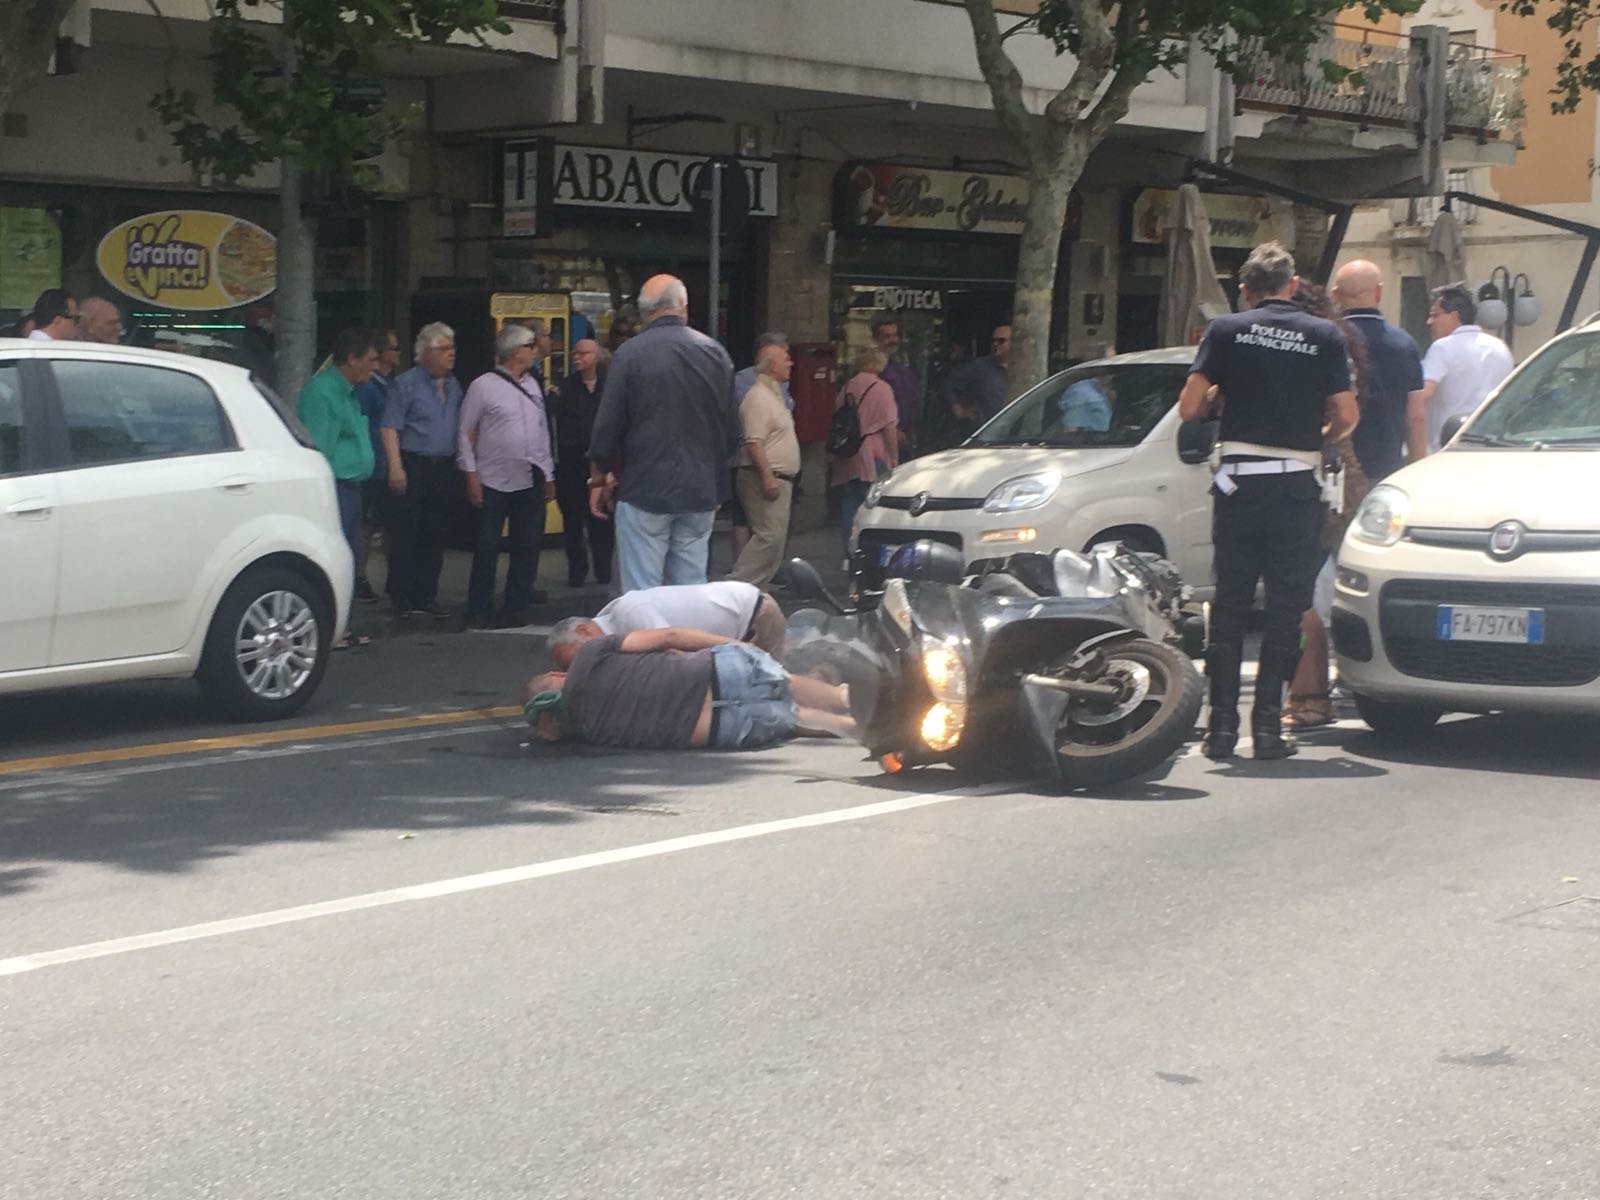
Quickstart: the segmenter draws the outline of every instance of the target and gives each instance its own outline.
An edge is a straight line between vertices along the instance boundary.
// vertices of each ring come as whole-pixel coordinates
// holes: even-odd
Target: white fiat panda
[[[1558,336],[1524,362],[1458,429],[1439,453],[1406,467],[1372,490],[1355,516],[1338,554],[1332,629],[1341,678],[1354,690],[1362,717],[1378,732],[1416,732],[1431,726],[1443,712],[1536,711],[1600,714],[1600,326],[1591,325]]]

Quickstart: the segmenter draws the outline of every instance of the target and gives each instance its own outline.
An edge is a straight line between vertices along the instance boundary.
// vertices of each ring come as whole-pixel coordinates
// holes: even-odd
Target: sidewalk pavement
[[[450,619],[438,620],[416,617],[400,620],[383,598],[378,604],[355,604],[351,625],[358,633],[382,637],[417,634],[462,633],[472,555],[469,551],[448,550],[441,575],[438,602],[453,614]],[[567,564],[563,548],[558,542],[546,545],[540,555],[536,587],[549,595],[548,603],[532,607],[527,634],[543,634],[550,625],[568,616],[594,614],[617,594],[616,583],[601,585],[592,580],[579,590],[567,586]],[[840,595],[849,589],[842,563],[843,556],[838,530],[831,527],[791,535],[786,556],[804,558],[819,570],[828,586]],[[720,516],[713,533],[710,580],[726,578],[732,563],[728,520]],[[375,589],[382,589],[388,566],[381,548],[370,555],[366,574]],[[507,555],[502,553],[498,564],[496,603],[503,601]]]

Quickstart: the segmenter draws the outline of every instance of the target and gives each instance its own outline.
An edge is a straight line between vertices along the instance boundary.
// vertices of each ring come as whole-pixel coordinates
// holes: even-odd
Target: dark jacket
[[[687,327],[679,317],[656,317],[649,327],[623,344],[613,357],[590,438],[589,457],[603,469],[620,471],[619,500],[653,513],[705,512],[716,509],[729,496],[729,465],[742,440],[742,429],[733,395],[733,365],[726,351],[715,340]]]
[[[556,442],[561,460],[565,462],[587,457],[593,426],[606,385],[606,372],[598,369],[593,393],[588,390],[577,372],[570,373],[561,383],[559,391],[550,409],[556,430]]]

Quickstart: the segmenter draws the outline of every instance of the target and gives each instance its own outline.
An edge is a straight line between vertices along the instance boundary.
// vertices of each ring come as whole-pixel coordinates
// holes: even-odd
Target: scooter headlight
[[[957,650],[948,644],[934,643],[924,647],[922,653],[922,667],[930,690],[936,699],[946,704],[963,706],[967,699],[968,684],[966,666]]]
[[[1041,471],[1013,478],[1002,483],[993,489],[984,502],[983,510],[992,513],[1012,512],[1036,508],[1048,502],[1060,486],[1062,475],[1056,471]]]
[[[947,751],[955,747],[959,742],[965,724],[965,705],[940,702],[932,706],[925,715],[921,723],[920,732],[923,741],[931,749],[937,752]]]

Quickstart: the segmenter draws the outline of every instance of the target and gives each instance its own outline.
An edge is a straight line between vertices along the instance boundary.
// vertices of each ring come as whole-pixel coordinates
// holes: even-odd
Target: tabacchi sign
[[[705,156],[660,153],[618,148],[557,144],[554,155],[553,201],[555,205],[620,211],[691,212],[689,197],[695,177],[707,165]],[[776,217],[778,210],[778,165],[771,160],[741,159],[750,198],[750,217]]]
[[[113,228],[100,242],[96,257],[99,271],[112,286],[131,298],[173,309],[205,311],[232,308],[259,299],[275,290],[276,242],[272,234],[249,221],[220,213],[191,210],[173,210],[140,215]]]

